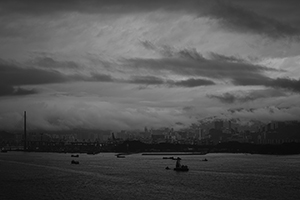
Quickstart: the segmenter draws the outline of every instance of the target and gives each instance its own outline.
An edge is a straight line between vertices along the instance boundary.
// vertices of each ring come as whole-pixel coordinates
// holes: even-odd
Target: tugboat
[[[189,171],[189,169],[187,165],[181,165],[180,160],[182,159],[177,159],[176,163],[176,167],[173,169],[176,171]]]

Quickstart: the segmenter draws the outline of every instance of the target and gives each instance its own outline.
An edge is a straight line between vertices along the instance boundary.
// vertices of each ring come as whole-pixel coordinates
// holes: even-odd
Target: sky
[[[268,121],[300,120],[300,0],[165,0],[155,1],[133,0],[54,0],[50,1],[38,0],[0,0],[0,129],[11,130],[22,128],[23,112],[27,112],[27,125],[30,130],[42,129],[48,130],[92,129],[119,130],[142,129],[146,126],[156,128],[162,127],[183,128],[199,121],[213,118],[226,119],[239,119],[243,123],[248,123],[252,120]]]

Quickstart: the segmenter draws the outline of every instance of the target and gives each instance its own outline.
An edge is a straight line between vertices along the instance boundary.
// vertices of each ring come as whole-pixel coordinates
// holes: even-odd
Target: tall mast
[[[24,111],[24,151],[26,151],[27,147],[27,142],[26,127],[26,111]]]

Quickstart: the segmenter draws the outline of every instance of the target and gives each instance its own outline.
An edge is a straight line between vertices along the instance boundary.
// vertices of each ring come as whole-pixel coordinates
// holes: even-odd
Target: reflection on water
[[[197,199],[299,199],[300,177],[300,155],[286,156],[275,156],[240,154],[225,154],[189,155],[181,156],[181,163],[189,166],[190,172],[179,172],[164,169],[168,166],[173,169],[176,161],[162,158],[164,156],[143,156],[139,154],[130,155],[122,159],[117,158],[111,153],[103,153],[95,155],[80,154],[76,160],[80,161],[80,165],[73,165],[69,162],[73,159],[70,154],[38,153],[11,152],[4,154],[0,154],[0,186],[1,190],[0,199],[96,199]],[[209,160],[203,163],[204,158]]]

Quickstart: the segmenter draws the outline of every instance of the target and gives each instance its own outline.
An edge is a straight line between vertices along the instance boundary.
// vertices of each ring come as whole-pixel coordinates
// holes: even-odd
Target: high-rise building
[[[112,139],[114,142],[115,138],[116,140],[114,132],[112,132]]]
[[[204,138],[204,130],[203,129],[199,129],[199,140],[203,140]]]
[[[220,130],[224,129],[223,128],[223,121],[219,120],[217,121],[215,121],[214,126],[215,124],[215,129]]]

